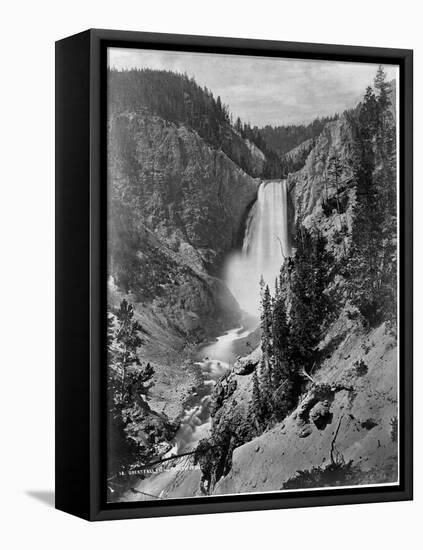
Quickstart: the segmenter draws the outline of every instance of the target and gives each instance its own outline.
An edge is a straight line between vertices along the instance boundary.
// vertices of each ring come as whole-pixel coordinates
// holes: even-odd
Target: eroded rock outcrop
[[[397,410],[397,365],[395,341],[383,325],[365,334],[359,326],[341,342],[315,375],[315,385],[310,382],[309,388],[296,409],[281,423],[233,451],[231,472],[216,483],[213,494],[226,494],[283,489],[285,483],[296,476],[298,471],[311,471],[314,467],[324,468],[331,464],[332,458],[340,463],[347,464],[351,461],[360,473],[360,483],[396,482],[397,476],[397,443],[395,429]],[[251,386],[246,380],[252,376],[235,376],[235,380],[242,380],[243,395],[234,393],[227,404],[228,414],[234,415],[233,400],[247,402]],[[367,373],[356,368],[361,360],[369,367]],[[241,410],[248,411],[248,405]]]
[[[302,169],[289,175],[288,184],[295,209],[296,215],[301,217],[303,223],[306,228],[318,227],[328,242],[328,249],[337,256],[342,247],[340,247],[352,225],[352,218],[356,195],[356,190],[351,171],[351,159],[353,143],[351,126],[344,116],[336,120],[327,123],[319,137],[314,140],[314,145],[309,152],[304,165]],[[329,174],[331,159],[335,155],[341,168],[342,174],[336,186],[334,179]],[[305,143],[306,148],[308,151],[309,143]]]
[[[223,152],[210,146],[194,131],[183,126],[174,124],[143,111],[138,113],[123,113],[112,118],[109,125],[109,180],[113,196],[119,197],[121,203],[132,202],[137,214],[151,230],[173,250],[184,255],[188,263],[211,270],[218,269],[225,255],[235,245],[248,208],[255,199],[259,181],[248,175]],[[260,172],[261,157],[257,153],[253,154],[243,141],[243,154],[253,164],[257,157],[257,171]]]
[[[126,294],[135,305],[140,321],[147,331],[146,341],[153,341],[157,349],[166,353],[171,349],[180,349],[187,341],[195,343],[236,323],[240,316],[239,308],[224,284],[217,276],[227,252],[236,245],[242,234],[242,226],[249,208],[255,199],[259,181],[248,175],[223,152],[210,146],[193,130],[164,120],[144,110],[134,113],[125,112],[111,117],[109,124],[109,151],[108,166],[109,188],[109,271],[116,300]],[[231,153],[236,159],[240,154],[259,174],[263,163],[262,153],[238,136],[232,143]]]

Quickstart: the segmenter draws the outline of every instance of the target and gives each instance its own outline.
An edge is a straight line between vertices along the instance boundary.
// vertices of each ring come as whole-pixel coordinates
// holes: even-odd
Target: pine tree
[[[143,364],[137,355],[143,341],[140,335],[142,331],[141,325],[134,319],[134,307],[124,299],[117,310],[107,316],[108,384],[107,390],[108,400],[108,441],[110,458],[108,468],[110,472],[115,472],[121,468],[126,468],[140,459],[140,445],[133,436],[139,428],[139,424],[146,412],[150,410],[145,399],[151,386],[151,381],[154,371],[150,363]],[[144,445],[145,449],[150,445]]]
[[[395,121],[392,116],[389,93],[390,85],[385,81],[386,75],[381,66],[375,78],[376,96],[370,86],[367,90],[360,108],[355,129],[355,152],[352,165],[357,188],[357,201],[354,211],[354,222],[352,232],[352,245],[344,274],[351,302],[358,308],[366,322],[372,325],[388,314],[393,321],[396,317],[396,162]]]
[[[391,84],[386,81],[386,73],[382,65],[379,65],[374,82],[374,86],[377,91],[379,95],[378,100],[380,111],[383,112],[386,110],[390,102],[389,98],[389,94],[391,90]]]
[[[294,395],[300,392],[302,383],[299,374],[302,369],[308,370],[318,358],[316,347],[321,338],[324,329],[330,321],[333,313],[331,299],[325,291],[333,275],[332,270],[333,258],[326,250],[325,245],[326,241],[320,233],[308,231],[298,219],[296,233],[297,250],[293,262],[292,273],[290,285],[291,301],[289,330],[290,328],[289,347],[289,361],[291,365],[296,367],[291,370]]]
[[[262,339],[261,346],[263,354],[266,360],[271,357],[272,353],[272,304],[270,291],[268,285],[265,285],[262,296],[261,313],[261,327]]]
[[[262,356],[260,366],[260,386],[262,409],[263,418],[270,419],[272,412],[272,399],[273,359],[272,332],[272,299],[268,285],[265,285],[262,293],[261,316],[261,344]]]
[[[107,343],[108,361],[111,361],[113,358],[113,347],[115,335],[114,318],[110,311],[108,307],[107,312]]]
[[[121,303],[119,308],[116,312],[117,327],[116,334],[115,367],[119,370],[121,378],[121,398],[124,402],[127,388],[126,378],[130,367],[142,365],[137,352],[138,348],[142,343],[139,333],[141,328],[137,321],[133,321],[134,312],[133,307],[124,299]]]
[[[242,135],[242,123],[240,117],[237,117],[235,124],[235,128],[238,133]]]
[[[261,429],[263,421],[263,416],[262,403],[257,370],[255,369],[253,373],[253,379],[252,400],[250,412],[256,432],[261,434]]]
[[[273,385],[276,390],[282,381],[288,376],[287,363],[287,350],[289,346],[289,331],[285,303],[283,296],[278,296],[275,300],[273,308],[272,331],[274,356],[275,360],[273,379]]]
[[[275,280],[275,300],[278,297],[279,293],[279,284],[278,277],[276,277]]]
[[[332,150],[328,160],[327,173],[329,177],[331,184],[335,185],[336,193],[336,200],[338,216],[340,216],[341,213],[339,197],[339,187],[343,173],[344,167],[339,154]]]
[[[284,296],[279,294],[274,301],[272,326],[274,357],[273,380],[272,379],[273,392],[272,397],[274,414],[277,420],[284,418],[288,412],[294,405],[295,397],[292,392],[293,384],[291,379],[292,375],[296,371],[292,367],[289,360],[290,338],[290,332],[288,322]]]
[[[379,274],[379,285],[377,289],[377,298],[385,317],[391,324],[395,325],[396,319],[397,255],[397,165],[395,109],[391,101],[392,86],[386,79],[386,74],[381,65],[375,79],[375,89],[377,90],[378,120],[376,139],[376,160],[378,168],[375,172],[374,177],[375,186],[378,190],[380,205],[381,217],[379,240],[381,244],[380,251]]]

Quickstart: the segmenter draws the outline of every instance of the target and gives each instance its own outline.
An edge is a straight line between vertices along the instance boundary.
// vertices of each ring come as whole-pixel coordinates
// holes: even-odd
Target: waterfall
[[[259,188],[257,200],[249,213],[241,252],[234,253],[228,260],[225,271],[225,280],[227,285],[243,310],[255,317],[259,317],[260,305],[260,288],[259,284],[261,276],[273,291],[276,277],[278,277],[281,265],[286,257],[291,256],[291,250],[288,227],[287,184],[286,180],[271,180],[262,182]]]

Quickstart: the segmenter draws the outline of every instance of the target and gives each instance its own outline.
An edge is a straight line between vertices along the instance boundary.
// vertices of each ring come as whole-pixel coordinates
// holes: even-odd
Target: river
[[[254,329],[238,327],[229,330],[220,336],[213,342],[207,344],[199,349],[196,363],[201,369],[204,380],[205,391],[197,404],[185,410],[180,426],[175,436],[172,449],[161,458],[165,459],[194,451],[199,441],[209,435],[211,426],[210,407],[213,388],[220,377],[232,367],[236,359],[237,353],[234,345],[237,341],[247,337]],[[165,497],[170,498],[169,492],[172,497],[185,496],[190,492],[197,492],[199,488],[200,476],[200,471],[193,467],[192,456],[189,461],[185,461],[182,465],[174,460],[167,461],[162,472],[158,467],[158,473],[147,474],[146,478],[124,493],[120,500],[124,502],[132,500],[152,500]]]

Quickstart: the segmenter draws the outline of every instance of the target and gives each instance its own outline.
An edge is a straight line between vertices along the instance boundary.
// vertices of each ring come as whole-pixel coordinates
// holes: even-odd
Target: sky
[[[292,59],[230,55],[115,48],[108,48],[108,66],[118,68],[140,68],[163,69],[187,74],[195,79],[198,84],[209,88],[215,97],[219,95],[235,118],[239,116],[243,122],[249,122],[260,127],[270,124],[274,126],[281,125],[307,123],[318,117],[342,113],[345,109],[353,107],[361,100],[367,86],[372,84],[377,68],[376,64]],[[389,81],[398,77],[398,66],[384,65]]]

